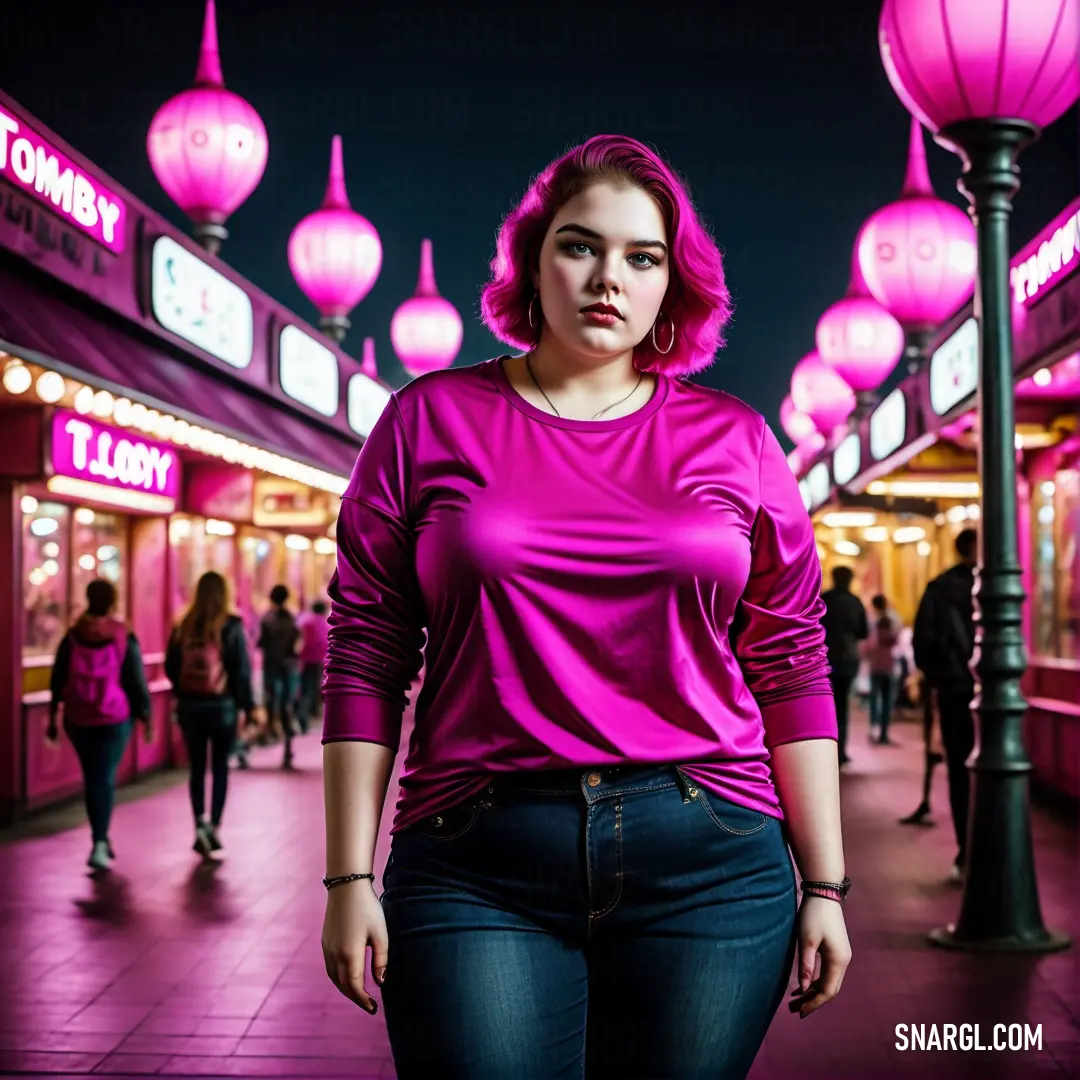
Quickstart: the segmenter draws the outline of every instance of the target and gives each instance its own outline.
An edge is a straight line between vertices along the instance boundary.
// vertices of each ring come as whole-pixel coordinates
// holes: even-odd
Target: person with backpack
[[[889,612],[886,598],[878,593],[871,601],[875,614],[873,630],[866,643],[865,654],[868,664],[870,681],[869,704],[870,733],[871,741],[880,745],[893,745],[887,736],[895,697],[896,675],[896,651],[899,639],[897,622]]]
[[[138,641],[125,623],[113,615],[117,600],[116,586],[105,579],[94,579],[86,588],[87,607],[60,642],[51,675],[51,703],[47,737],[52,743],[58,740],[57,716],[62,705],[64,729],[77,754],[84,779],[84,798],[92,835],[92,849],[87,865],[96,872],[109,869],[116,855],[108,835],[114,802],[116,773],[130,738],[133,720],[143,723],[147,741],[153,736],[150,724],[150,696]]]
[[[263,685],[270,729],[280,725],[284,742],[283,770],[293,769],[293,718],[298,690],[298,652],[301,641],[301,633],[293,613],[285,606],[289,597],[289,590],[285,585],[280,584],[273,586],[269,598],[273,608],[262,617],[257,645],[263,655]]]
[[[914,624],[913,648],[916,666],[923,672],[929,691],[935,696],[947,771],[950,805],[958,848],[958,852],[950,876],[955,882],[963,879],[965,864],[970,785],[967,760],[974,747],[975,733],[971,707],[975,686],[971,663],[975,642],[972,594],[977,553],[977,532],[966,528],[956,538],[955,546],[960,562],[930,582],[921,600]]]
[[[184,736],[190,767],[189,792],[195,823],[194,850],[205,858],[223,856],[223,846],[218,833],[227,797],[229,762],[237,737],[238,713],[243,712],[250,719],[254,709],[249,658],[242,620],[230,612],[227,583],[220,574],[209,570],[198,579],[193,603],[173,631],[166,651],[165,671],[176,695],[178,721]],[[205,816],[205,776],[209,744],[212,779],[210,819]]]

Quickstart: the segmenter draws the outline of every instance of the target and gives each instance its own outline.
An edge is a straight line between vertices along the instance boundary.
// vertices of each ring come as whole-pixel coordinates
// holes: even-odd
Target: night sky
[[[224,260],[280,301],[313,322],[317,315],[288,272],[286,242],[293,224],[322,201],[332,134],[342,134],[350,200],[381,233],[384,265],[374,289],[355,311],[345,347],[358,357],[362,336],[374,336],[380,372],[395,387],[408,379],[390,350],[389,325],[394,308],[414,291],[421,238],[433,238],[438,285],[465,319],[465,339],[457,364],[472,364],[503,351],[478,321],[478,302],[500,220],[536,172],[566,148],[597,132],[623,132],[655,145],[685,178],[722,249],[736,306],[726,348],[700,381],[728,390],[760,409],[774,425],[793,364],[812,347],[816,318],[847,288],[852,242],[864,218],[900,193],[909,119],[884,77],[875,40],[879,0],[768,0],[639,6],[530,3],[517,12],[493,3],[346,5],[339,0],[264,3],[218,0],[218,25],[225,82],[258,108],[268,131],[271,154],[262,184],[230,221]],[[186,231],[190,225],[158,186],[145,155],[145,132],[158,105],[192,83],[203,16],[202,0],[102,0],[88,9],[11,0],[3,15],[0,86],[111,176]],[[1013,220],[1014,251],[1080,191],[1075,108],[1022,157],[1023,183]],[[938,195],[965,205],[955,189],[959,160],[930,142],[930,169]]]

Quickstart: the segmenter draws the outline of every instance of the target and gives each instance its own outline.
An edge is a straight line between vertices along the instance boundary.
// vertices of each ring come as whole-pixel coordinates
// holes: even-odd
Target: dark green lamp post
[[[907,108],[963,163],[959,189],[967,197],[977,232],[978,267],[974,308],[980,323],[979,458],[982,509],[975,593],[977,693],[973,704],[978,734],[972,762],[972,794],[965,886],[958,921],[930,933],[934,944],[966,950],[1036,952],[1068,947],[1068,936],[1048,930],[1041,919],[1028,810],[1030,763],[1023,748],[1021,729],[1026,706],[1020,685],[1026,662],[1021,626],[1024,597],[1018,558],[1011,296],[1009,285],[1009,215],[1019,185],[1018,154],[1080,97],[1077,43],[1080,39],[1080,0],[884,0],[879,27],[879,46],[889,82]]]

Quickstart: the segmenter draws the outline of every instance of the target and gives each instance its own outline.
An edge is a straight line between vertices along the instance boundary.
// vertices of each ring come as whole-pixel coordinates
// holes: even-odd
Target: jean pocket
[[[414,826],[416,833],[426,838],[444,842],[460,839],[472,830],[481,816],[481,805],[474,803],[442,810],[439,814],[423,819]]]
[[[707,791],[696,783],[691,789],[692,799],[704,812],[713,824],[721,830],[731,835],[744,836],[755,834],[765,828],[770,819],[766,814],[740,805]]]

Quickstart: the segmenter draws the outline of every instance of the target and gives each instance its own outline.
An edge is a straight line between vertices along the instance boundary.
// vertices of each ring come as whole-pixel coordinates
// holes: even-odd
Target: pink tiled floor
[[[190,848],[189,813],[183,784],[117,807],[112,834],[120,859],[106,880],[94,881],[83,870],[89,840],[83,828],[0,844],[0,1073],[81,1076],[349,1077],[355,1080],[394,1076],[382,1018],[369,1018],[336,994],[323,972],[318,943],[323,901],[321,799],[317,735],[299,742],[299,773],[278,773],[279,750],[261,751],[251,772],[234,774],[226,823],[228,859],[218,870],[202,868]],[[925,930],[955,916],[960,894],[942,881],[952,857],[942,770],[935,793],[939,829],[904,829],[894,822],[916,802],[919,769],[914,726],[899,726],[903,748],[870,748],[859,725],[852,736],[854,760],[844,779],[844,810],[849,871],[857,883],[847,910],[855,958],[840,999],[808,1021],[778,1014],[752,1074],[752,1080],[815,1080],[819,1077],[1066,1077],[1080,1069],[1077,951],[1043,958],[979,957],[941,952],[926,945]],[[901,1023],[1041,1023],[1044,1050],[1001,1054],[899,1053],[894,1047],[893,1027]],[[1038,813],[1033,823],[1046,922],[1076,932],[1077,832]]]

